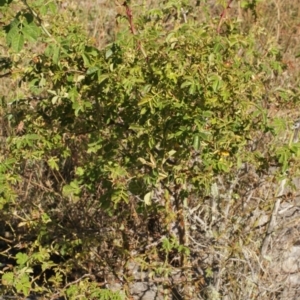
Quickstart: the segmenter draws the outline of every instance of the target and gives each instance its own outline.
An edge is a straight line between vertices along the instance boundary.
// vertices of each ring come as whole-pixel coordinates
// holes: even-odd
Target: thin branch
[[[133,19],[133,15],[132,10],[129,6],[126,1],[123,4],[126,10],[126,14],[128,22],[129,22],[129,26],[130,30],[133,35],[136,35],[136,30],[134,26]],[[143,56],[147,59],[148,58],[146,53],[144,49],[140,40],[138,42],[138,49],[142,52]]]
[[[42,29],[49,37],[53,37],[52,36],[49,32],[45,27],[43,24],[42,20],[39,16],[28,4],[26,0],[22,0],[25,5],[29,10],[34,17],[35,17]]]
[[[229,0],[226,7],[225,7],[220,16],[220,20],[217,28],[217,32],[220,33],[220,29],[223,21],[225,17],[227,12],[230,8],[230,6],[233,1],[234,0]]]

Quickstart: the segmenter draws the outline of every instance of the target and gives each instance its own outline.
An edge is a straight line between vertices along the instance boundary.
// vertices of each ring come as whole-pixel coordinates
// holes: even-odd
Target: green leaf
[[[220,76],[217,75],[217,74],[214,74],[210,75],[208,79],[212,84],[213,91],[216,92],[220,89],[221,85],[221,80]]]
[[[59,166],[58,165],[59,159],[56,157],[51,157],[47,162],[49,166],[52,170],[56,170],[57,171],[59,170]]]
[[[58,8],[55,2],[54,1],[50,1],[49,3],[48,1],[48,7],[52,14],[58,13],[57,12]]]
[[[184,88],[188,86],[191,86],[192,84],[192,82],[190,81],[184,81],[181,85],[181,86],[179,87]]]
[[[26,263],[29,259],[29,256],[28,258],[27,254],[19,252],[19,253],[16,254],[16,261],[18,265],[25,265]]]
[[[60,47],[56,45],[55,44],[53,51],[52,59],[54,64],[58,64],[60,53]]]
[[[164,238],[162,242],[163,249],[167,252],[170,252],[172,250],[173,246],[171,242],[168,240],[170,239]]]
[[[153,100],[153,96],[151,95],[147,95],[143,97],[138,103],[139,106],[141,106],[149,103],[150,106]]]
[[[123,202],[128,203],[128,197],[129,199],[128,195],[127,191],[126,191],[123,189],[115,189],[113,193],[111,198],[113,202],[115,207],[118,205],[116,204],[118,204],[123,201]]]
[[[105,58],[108,59],[110,56],[111,58],[111,56],[113,53],[114,52],[110,49],[108,49],[105,54]]]
[[[207,278],[213,278],[214,274],[213,270],[209,267],[209,268],[206,269],[205,272]]]
[[[46,262],[44,257],[40,257],[42,258],[38,260],[41,262],[42,262],[41,269],[42,267],[42,271],[50,270],[52,269],[53,271],[53,267],[55,267],[58,265],[52,261],[47,260]]]
[[[100,84],[105,81],[105,80],[109,78],[109,74],[99,74],[99,69],[98,72],[98,83]]]
[[[40,34],[40,29],[32,22],[33,23],[25,24],[22,30],[22,32],[24,36],[25,39],[30,41],[33,42],[37,40]]]
[[[29,277],[26,273],[22,273],[16,282],[15,286],[18,293],[22,293],[26,296],[28,296],[29,295],[31,286]]]
[[[200,148],[200,137],[199,135],[195,135],[194,137],[193,144],[194,150],[198,151]]]
[[[88,154],[92,153],[96,153],[104,146],[101,143],[101,141],[99,141],[92,143],[88,144],[87,154],[88,152]]]
[[[19,52],[23,49],[24,43],[24,37],[22,33],[23,32],[14,32],[10,37],[10,43],[12,50],[18,53]]]
[[[68,197],[75,203],[79,200],[78,194],[79,195],[81,191],[81,189],[78,181],[74,180],[76,181],[72,181],[69,185],[65,185],[63,188],[63,196]]]
[[[84,66],[87,67],[89,67],[91,63],[88,57],[85,53],[82,53],[82,57],[84,62]],[[88,76],[90,74],[91,74],[93,73],[89,73],[89,71],[87,71]],[[93,68],[95,68],[94,66]],[[98,71],[98,68],[97,69]]]
[[[26,139],[32,141],[36,140],[40,140],[41,137],[37,134],[27,134],[26,137]]]
[[[42,220],[43,224],[46,224],[51,222],[52,221],[48,214],[44,213],[42,215]]]
[[[2,284],[8,286],[12,286],[14,283],[14,273],[12,272],[7,272],[3,274],[2,277]]]
[[[88,75],[90,75],[97,72],[99,69],[99,68],[94,66],[89,68],[88,69],[86,73]]]
[[[144,203],[147,205],[151,205],[152,201],[152,192],[147,192],[149,193],[145,194],[144,199]]]
[[[229,166],[227,162],[223,160],[219,160],[221,161],[218,161],[217,166],[218,170],[223,172],[228,173],[230,170]]]
[[[83,170],[85,169],[81,167],[77,167],[76,169],[76,173],[75,171],[76,175],[80,176],[84,175],[85,170]]]

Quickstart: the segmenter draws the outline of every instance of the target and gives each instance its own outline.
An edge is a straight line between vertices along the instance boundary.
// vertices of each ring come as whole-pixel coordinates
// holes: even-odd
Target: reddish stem
[[[226,7],[224,9],[220,15],[220,19],[217,30],[218,34],[220,32],[220,28],[223,20],[225,16],[228,9],[230,9],[230,6],[233,1],[234,0],[229,0]]]
[[[123,5],[126,9],[126,15],[128,20],[131,33],[134,35],[136,34],[136,31],[133,22],[133,16],[131,8],[129,6],[126,1],[123,4]],[[142,46],[141,41],[138,41],[138,48],[142,53],[148,62],[148,60],[147,56]]]
[[[135,29],[133,23],[133,16],[132,11],[128,5],[126,1],[123,4],[123,5],[126,9],[126,13],[130,27],[130,30],[132,34],[135,34]]]

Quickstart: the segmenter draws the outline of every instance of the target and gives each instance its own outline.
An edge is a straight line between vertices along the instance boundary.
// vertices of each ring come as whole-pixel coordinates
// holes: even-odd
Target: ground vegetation
[[[281,284],[291,269],[280,270],[282,249],[274,245],[282,242],[283,228],[297,229],[297,210],[289,215],[284,214],[295,208],[300,149],[296,121],[299,102],[299,23],[299,8],[295,1],[200,1],[87,1],[49,1],[1,0],[0,5],[1,22],[0,39],[1,43],[0,170],[0,235],[1,293],[18,299],[32,295],[53,299],[290,299],[297,295],[295,284]],[[297,237],[293,236],[288,243],[297,248]]]

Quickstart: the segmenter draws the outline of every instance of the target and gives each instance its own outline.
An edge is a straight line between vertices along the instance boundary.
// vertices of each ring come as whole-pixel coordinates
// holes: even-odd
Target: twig
[[[145,247],[145,249],[148,249],[154,246],[155,246],[155,247],[163,241],[163,239],[167,238],[166,237],[164,234],[159,240],[150,244]]]
[[[24,201],[27,199],[28,193],[32,178],[32,172],[31,172],[29,177],[27,186],[24,197]]]
[[[263,257],[266,255],[267,249],[270,243],[271,237],[271,235],[273,231],[276,226],[276,218],[280,204],[281,200],[280,198],[277,198],[276,202],[273,209],[270,221],[268,227],[267,232],[262,244],[261,251],[261,256]]]
[[[132,34],[135,35],[136,35],[136,32],[133,21],[133,15],[132,10],[129,6],[126,1],[123,4],[126,10],[126,15],[129,23],[129,27]],[[140,40],[138,42],[138,49],[142,52],[143,56],[147,59],[148,58],[146,53],[144,49]]]
[[[11,75],[13,73],[10,71],[6,73],[0,75],[0,79],[1,78]]]
[[[61,51],[67,55],[68,55],[68,53],[55,38],[55,37],[51,35],[44,25],[42,20],[39,15],[35,12],[27,2],[26,0],[22,0],[22,1],[28,9],[33,16],[37,21],[39,25],[42,29],[46,35],[52,39],[54,43],[60,47]]]
[[[278,42],[280,37],[280,23],[281,25],[280,18],[281,20],[280,15],[280,10],[279,3],[278,1],[274,1],[275,5],[277,9],[277,31],[276,38],[276,42]]]
[[[6,242],[7,243],[13,243],[13,240],[10,240],[5,238],[1,236],[0,235],[0,240],[2,240]],[[0,254],[1,254],[5,252],[6,252],[6,250],[2,252],[0,252]]]
[[[35,17],[42,29],[49,37],[53,37],[52,36],[49,32],[45,27],[42,22],[41,18],[39,16],[28,4],[26,0],[22,0],[25,5],[29,10],[31,14]]]
[[[227,193],[226,192],[226,197],[225,202],[226,200],[227,204],[224,210],[224,216],[225,220],[228,220],[228,216],[231,204],[232,204],[232,196],[234,189],[237,185],[239,182],[240,177],[239,176],[241,172],[241,169],[239,169],[234,179],[231,183]]]
[[[220,27],[221,29],[222,22],[225,17],[226,13],[228,10],[229,8],[230,10],[230,6],[233,1],[234,0],[229,0],[226,7],[225,7],[220,16],[220,20],[217,28],[217,32],[220,33]]]
[[[89,277],[91,277],[91,274],[85,274],[76,280],[65,285],[63,289],[64,290],[65,290],[70,286],[79,282],[83,279]],[[56,293],[53,295],[52,296],[50,299],[51,300],[57,299],[56,297],[60,295],[60,292]]]
[[[186,10],[185,12],[183,8],[181,8],[182,16],[183,14],[184,23],[187,23],[187,19]]]
[[[133,35],[137,34],[136,33],[133,22],[133,16],[132,11],[128,5],[126,1],[125,1],[123,5],[125,7],[126,11],[127,18],[130,26],[130,30]]]

